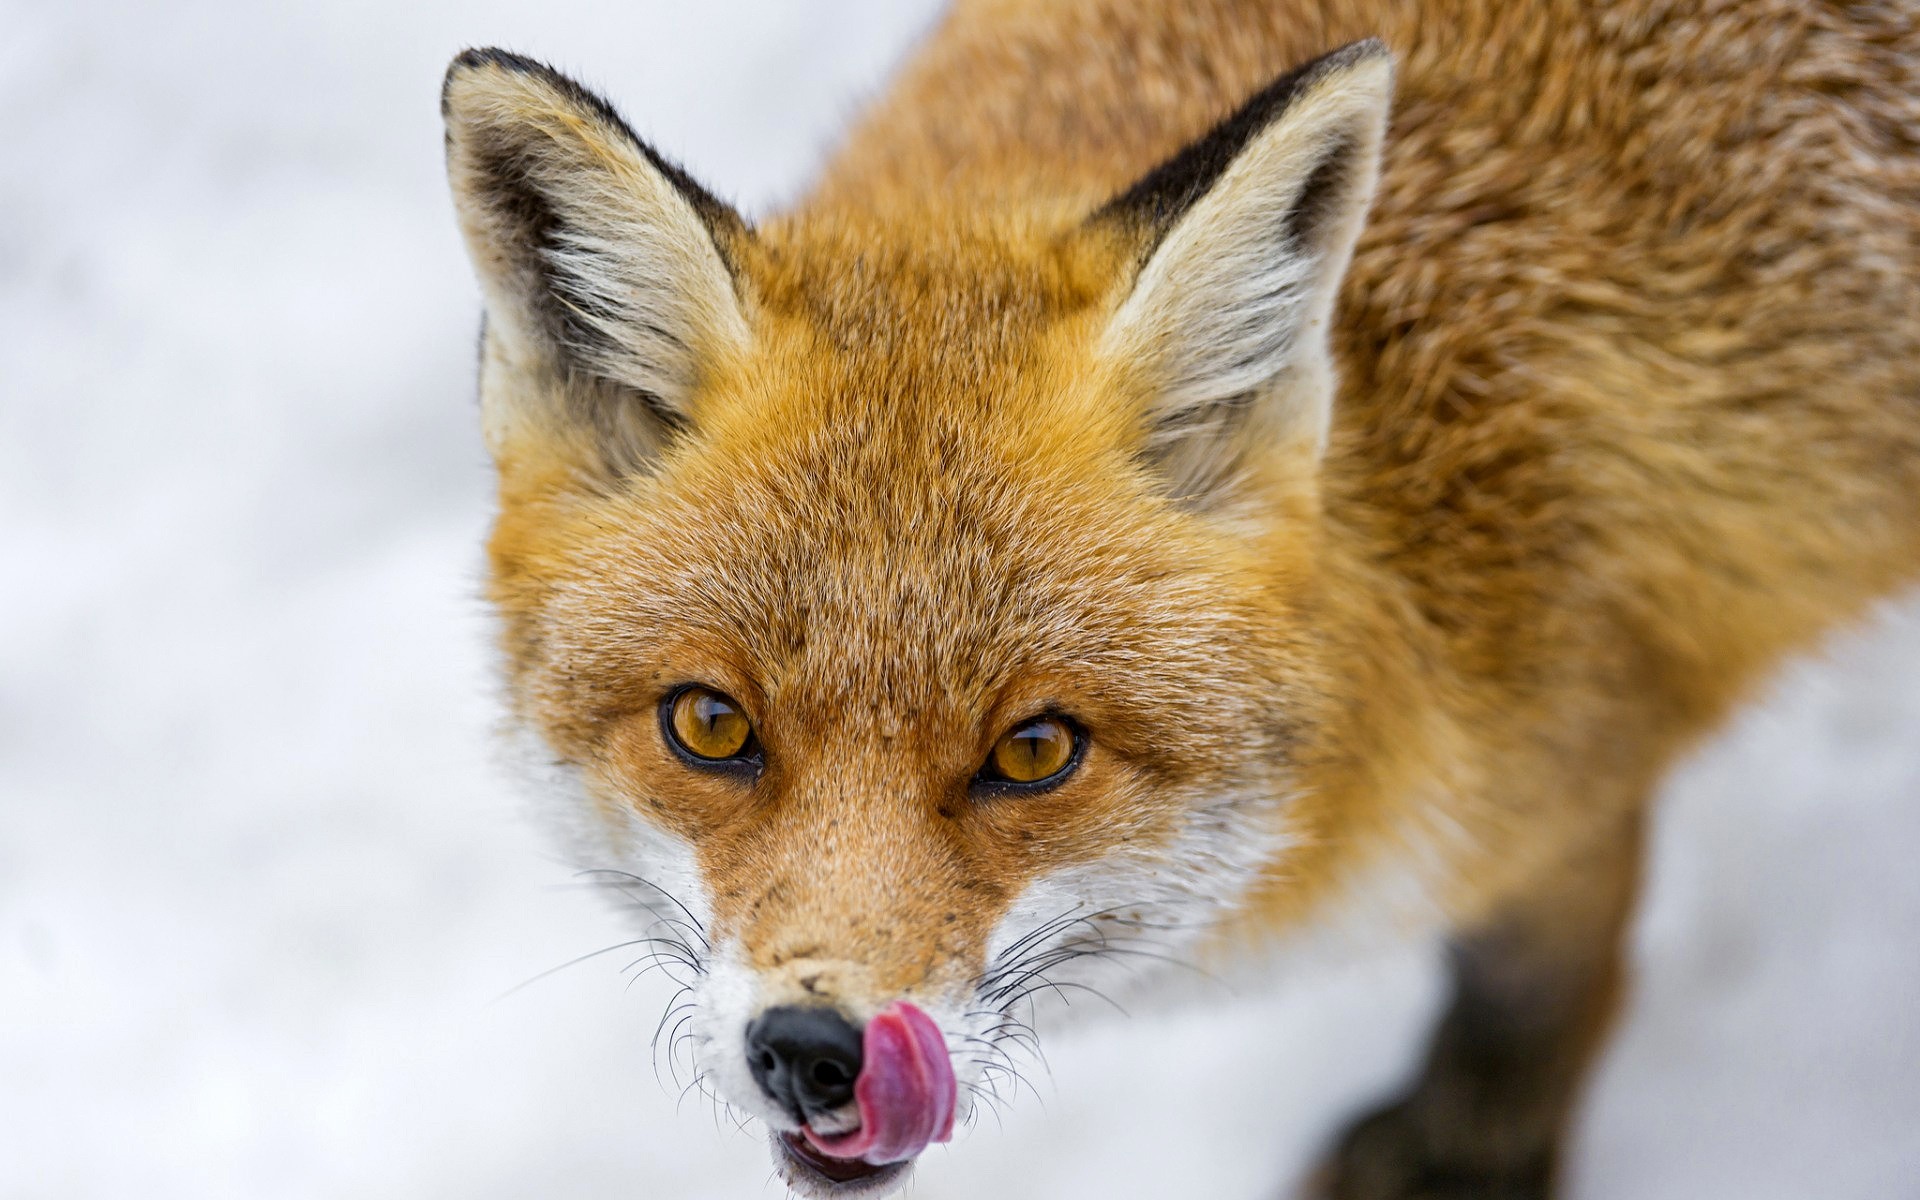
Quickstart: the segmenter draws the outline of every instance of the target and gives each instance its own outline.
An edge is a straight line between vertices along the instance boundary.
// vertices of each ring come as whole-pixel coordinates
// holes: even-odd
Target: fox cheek
[[[1152,844],[1130,844],[1034,879],[1013,900],[994,927],[976,995],[976,1008],[1011,1013],[1027,999],[1045,1004],[1086,995],[1117,1003],[1116,996],[1185,966],[1196,969],[1193,958],[1203,939],[1245,908],[1272,864],[1285,861],[1290,842],[1282,815],[1287,789],[1251,787],[1198,798],[1165,837]]]

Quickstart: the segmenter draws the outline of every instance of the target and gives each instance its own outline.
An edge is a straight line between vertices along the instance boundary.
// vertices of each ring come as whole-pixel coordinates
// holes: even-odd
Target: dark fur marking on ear
[[[1308,248],[1316,241],[1315,233],[1332,214],[1340,210],[1342,194],[1352,183],[1353,164],[1351,160],[1352,140],[1342,137],[1321,148],[1321,160],[1301,186],[1289,213],[1286,225],[1286,238],[1295,247]]]
[[[577,293],[566,287],[553,268],[552,255],[564,245],[561,234],[564,224],[540,187],[532,181],[525,157],[516,145],[480,144],[473,148],[477,176],[484,186],[486,208],[501,215],[504,228],[511,233],[516,267],[530,277],[524,290],[549,339],[561,347],[592,350],[605,342],[582,318]]]
[[[514,258],[530,277],[524,291],[548,340],[565,354],[595,387],[576,389],[585,392],[597,389],[643,406],[670,437],[686,429],[685,418],[652,393],[584,370],[579,364],[618,353],[590,317],[618,318],[571,285],[555,267],[551,256],[563,246],[560,234],[564,224],[532,181],[516,147],[476,146],[476,156],[488,188],[487,204],[507,216],[524,238]],[[611,441],[612,427],[606,424],[607,413],[598,405],[589,405],[576,416],[601,426],[602,441]],[[678,345],[679,339],[651,325],[649,330]]]
[[[1257,93],[1232,114],[1096,211],[1092,220],[1119,222],[1143,229],[1148,233],[1139,253],[1144,260],[1181,216],[1213,186],[1249,141],[1281,115],[1306,90],[1330,74],[1343,70],[1366,58],[1388,54],[1383,41],[1368,38],[1335,50],[1288,72]],[[1308,186],[1309,194],[1320,180],[1318,171]]]
[[[462,70],[492,67],[537,78],[591,113],[622,136],[689,201],[713,232],[736,236],[751,232],[751,227],[733,207],[712,194],[678,164],[660,154],[636,134],[609,101],[564,74],[535,59],[498,48],[475,48],[462,51],[451,63],[442,84],[442,117],[448,116],[448,92],[455,75]],[[716,249],[727,259],[728,249],[716,235]]]
[[[551,344],[563,351],[577,382],[571,391],[578,396],[599,395],[599,401],[582,403],[576,417],[598,428],[604,445],[618,442],[619,424],[607,400],[641,405],[669,439],[687,429],[687,418],[651,392],[603,376],[585,364],[619,354],[599,326],[626,319],[606,307],[606,301],[580,290],[554,260],[567,250],[566,223],[556,211],[525,144],[511,129],[468,129],[476,186],[484,189],[484,204],[501,218],[502,236],[512,236],[516,266],[529,276],[522,290]],[[449,120],[449,145],[453,134],[450,89],[460,71],[494,68],[536,78],[628,143],[686,199],[704,225],[714,249],[739,287],[733,242],[751,236],[751,227],[733,208],[710,193],[680,167],[641,140],[606,99],[535,59],[499,49],[467,49],[453,60],[443,81],[442,112]],[[648,333],[685,351],[683,340],[667,329],[648,324]]]

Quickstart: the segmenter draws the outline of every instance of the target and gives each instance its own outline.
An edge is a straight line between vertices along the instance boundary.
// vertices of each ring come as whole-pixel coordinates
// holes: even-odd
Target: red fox
[[[1920,5],[1697,0],[979,0],[957,4],[791,213],[754,226],[634,136],[608,103],[539,63],[494,49],[459,55],[443,90],[452,192],[485,298],[481,418],[500,481],[490,560],[512,720],[550,763],[580,860],[629,892],[659,949],[687,973],[690,1045],[704,1086],[767,1125],[783,1178],[812,1198],[883,1195],[967,1116],[1025,1038],[1024,999],[1163,960],[1249,954],[1396,879],[1449,928],[1455,992],[1417,1083],[1337,1141],[1310,1187],[1338,1199],[1550,1196],[1572,1106],[1618,1000],[1647,799],[1665,770],[1791,653],[1920,570]]]

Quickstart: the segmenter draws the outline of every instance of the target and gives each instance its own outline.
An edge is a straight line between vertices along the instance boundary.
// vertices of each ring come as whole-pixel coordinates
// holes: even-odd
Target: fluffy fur
[[[727,1097],[781,1124],[739,1069],[738,1023],[770,1003],[836,1002],[858,1019],[903,996],[942,1016],[956,1053],[1005,1029],[1010,962],[1060,971],[1116,960],[1121,935],[1226,953],[1300,924],[1385,870],[1406,869],[1459,928],[1459,994],[1422,1084],[1343,1143],[1322,1186],[1337,1196],[1545,1194],[1565,1116],[1619,991],[1618,943],[1632,900],[1641,809],[1663,770],[1788,654],[1914,574],[1920,562],[1920,18],[1909,4],[1355,0],[975,0],[958,7],[859,126],[798,210],[754,230],[627,132],[607,105],[530,61],[486,51],[456,61],[445,93],[455,194],[489,303],[482,395],[502,506],[489,551],[514,714],[585,783],[583,803],[613,843],[674,847],[727,985],[702,995],[699,1042]],[[662,745],[657,707],[682,682],[722,689],[752,716],[767,759],[753,779],[694,771]],[[1071,714],[1090,737],[1080,771],[1046,795],[984,797],[970,782],[997,735],[1042,710]]]

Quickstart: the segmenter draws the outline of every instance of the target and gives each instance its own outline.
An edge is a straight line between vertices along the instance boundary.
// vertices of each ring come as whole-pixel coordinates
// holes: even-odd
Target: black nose
[[[767,1010],[746,1027],[746,1052],[752,1075],[769,1097],[799,1121],[840,1108],[854,1099],[854,1084],[862,1065],[862,1034],[832,1008],[787,1006]]]

